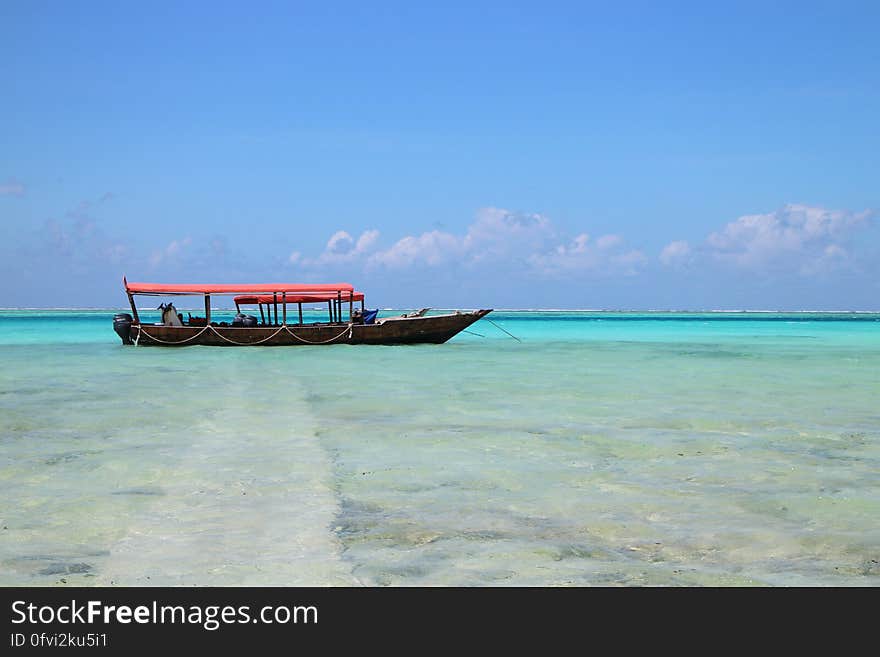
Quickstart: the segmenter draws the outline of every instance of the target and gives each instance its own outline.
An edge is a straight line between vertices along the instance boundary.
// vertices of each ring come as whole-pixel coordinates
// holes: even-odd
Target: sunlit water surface
[[[880,315],[679,314],[494,312],[445,345],[210,348],[123,347],[112,329],[112,311],[1,311],[0,333],[0,584],[9,585],[819,585],[880,585]]]

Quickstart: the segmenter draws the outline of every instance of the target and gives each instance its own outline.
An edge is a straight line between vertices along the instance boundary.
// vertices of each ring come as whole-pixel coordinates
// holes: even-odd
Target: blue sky
[[[880,4],[875,2],[595,3],[212,3],[24,2],[1,0],[0,60],[4,77],[0,121],[0,306],[124,306],[120,278],[164,282],[348,281],[365,290],[373,306],[640,308],[880,308],[880,38]]]

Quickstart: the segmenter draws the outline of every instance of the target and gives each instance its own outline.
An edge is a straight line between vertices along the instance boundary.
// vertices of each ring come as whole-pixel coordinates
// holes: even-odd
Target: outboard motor
[[[130,336],[130,329],[133,322],[133,319],[131,315],[126,313],[115,314],[113,326],[114,330],[122,340],[123,344],[128,345],[134,344],[133,343]]]
[[[239,313],[235,315],[232,324],[233,327],[255,327],[258,325],[258,321],[256,317],[249,315]]]

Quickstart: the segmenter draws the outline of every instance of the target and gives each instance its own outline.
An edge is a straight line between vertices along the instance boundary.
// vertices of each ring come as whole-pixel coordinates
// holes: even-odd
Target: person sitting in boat
[[[352,324],[374,324],[378,313],[378,309],[374,310],[369,310],[353,309],[351,317]]]
[[[204,317],[193,316],[189,311],[187,314],[188,318],[185,324],[192,326],[206,326],[207,322],[206,318]]]
[[[162,311],[162,324],[166,326],[176,326],[183,327],[182,314],[178,312],[172,303],[162,303],[157,309]]]

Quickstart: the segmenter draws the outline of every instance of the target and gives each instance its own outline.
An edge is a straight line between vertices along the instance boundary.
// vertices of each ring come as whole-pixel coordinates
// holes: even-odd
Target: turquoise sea
[[[216,348],[123,347],[112,329],[113,310],[94,311],[0,311],[0,585],[393,585],[569,585],[793,585],[880,586],[880,314],[494,312],[445,345]]]

